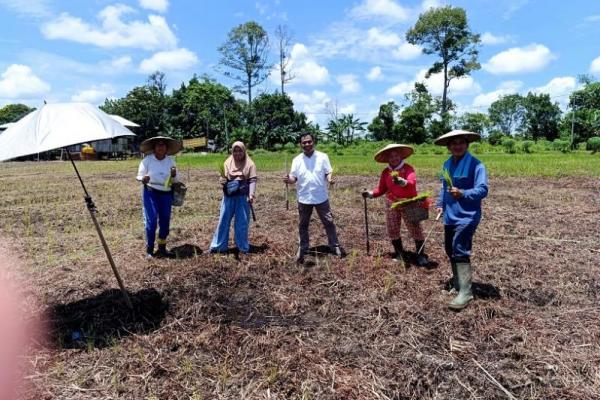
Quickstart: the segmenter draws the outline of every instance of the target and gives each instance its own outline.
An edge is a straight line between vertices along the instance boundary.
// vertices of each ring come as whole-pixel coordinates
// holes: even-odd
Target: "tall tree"
[[[524,126],[524,130],[526,137],[535,140],[543,138],[551,141],[559,137],[559,125],[561,114],[561,110],[557,103],[552,102],[549,94],[537,94],[529,93],[523,99],[524,113],[523,118]]]
[[[570,134],[572,130],[574,137],[573,139],[574,143],[583,142],[592,137],[600,135],[600,81],[596,81],[591,77],[586,77],[582,80],[580,76],[580,82],[584,84],[582,88],[573,92],[570,96],[569,106],[572,111],[565,115],[562,124],[564,133]]]
[[[435,101],[423,83],[415,83],[414,89],[409,93],[405,95],[405,107],[400,114],[399,120],[395,127],[394,134],[395,139],[402,142],[419,144],[425,142],[428,136],[428,130],[431,126],[433,116],[437,107]]]
[[[489,118],[486,113],[474,112],[466,112],[456,119],[456,128],[473,132],[479,133],[485,136],[490,126],[490,122]]]
[[[276,144],[284,144],[290,142],[295,142],[297,137],[307,126],[306,116],[303,113],[295,112],[293,102],[289,96],[277,92],[272,94],[263,93],[254,99],[252,107],[254,114],[253,120],[256,128],[256,135],[252,136],[252,147],[259,145],[268,149],[272,149]]]
[[[26,105],[22,104],[8,104],[1,108],[0,109],[0,124],[8,123],[17,121],[26,115],[35,110],[35,108],[31,108]]]
[[[233,88],[237,92],[248,95],[248,104],[252,104],[252,88],[261,83],[268,77],[270,70],[270,66],[268,62],[269,46],[269,42],[267,33],[257,22],[251,21],[236,27],[229,32],[227,41],[218,49],[221,54],[219,64],[233,71],[224,71],[225,75],[242,83]]]
[[[452,79],[467,75],[472,71],[479,69],[480,65],[477,60],[478,54],[478,46],[480,42],[480,36],[472,32],[469,28],[465,9],[457,7],[448,6],[437,8],[432,8],[421,14],[415,25],[406,34],[406,38],[409,43],[422,46],[425,54],[437,55],[440,59],[434,63],[427,73],[428,78],[431,74],[443,72],[443,91],[441,109],[442,118],[448,113],[447,94],[448,88]]]
[[[399,110],[399,106],[392,101],[381,105],[380,106],[378,115],[374,117],[373,121],[369,124],[367,128],[374,140],[380,141],[393,139],[394,135],[395,117]]]
[[[523,131],[524,127],[524,114],[525,116],[524,100],[523,96],[516,94],[506,95],[501,97],[490,105],[488,112],[492,126],[506,135],[512,135]]]
[[[281,94],[285,93],[284,87],[286,83],[290,82],[294,77],[290,70],[290,48],[292,37],[286,26],[282,25],[278,25],[275,31],[275,35],[277,39],[279,58],[279,66],[281,89]]]

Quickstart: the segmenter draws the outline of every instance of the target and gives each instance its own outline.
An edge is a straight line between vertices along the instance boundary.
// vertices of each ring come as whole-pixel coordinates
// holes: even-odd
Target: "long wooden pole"
[[[100,226],[95,215],[97,209],[91,197],[87,191],[81,177],[68,149],[65,149],[74,168],[85,194],[84,198],[89,212],[102,245],[104,249],[113,272],[115,276],[128,308],[133,310],[133,306],[130,299],[118,270],[115,264],[109,248],[107,244]]]
[[[364,202],[364,209],[365,227],[366,241],[367,255],[370,255],[370,247],[369,234],[368,219],[367,202],[367,198],[363,198]]]
[[[286,190],[285,194],[286,206],[286,210],[289,210],[289,186],[287,182],[286,183]],[[287,154],[285,156],[285,173],[287,174],[289,173],[288,169]]]

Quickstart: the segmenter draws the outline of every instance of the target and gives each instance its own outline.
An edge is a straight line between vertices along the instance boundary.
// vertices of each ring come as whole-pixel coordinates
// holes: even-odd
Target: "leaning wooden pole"
[[[95,215],[97,209],[91,197],[88,193],[81,177],[68,149],[67,148],[67,153],[76,173],[85,194],[84,198],[89,212],[102,245],[104,249],[113,272],[115,276],[128,308],[133,310],[133,306],[129,296],[125,288],[123,281],[115,264],[109,248],[107,244],[100,226]]]

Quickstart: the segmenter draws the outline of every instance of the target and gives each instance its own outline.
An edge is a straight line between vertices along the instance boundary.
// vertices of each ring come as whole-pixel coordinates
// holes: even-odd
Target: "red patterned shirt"
[[[402,199],[411,198],[417,196],[416,179],[416,175],[413,167],[405,163],[400,169],[396,170],[399,178],[404,178],[407,182],[407,186],[402,186],[398,183],[395,183],[392,176],[392,170],[388,165],[382,172],[378,186],[373,191],[373,197],[378,197],[387,194],[387,199],[389,203]]]

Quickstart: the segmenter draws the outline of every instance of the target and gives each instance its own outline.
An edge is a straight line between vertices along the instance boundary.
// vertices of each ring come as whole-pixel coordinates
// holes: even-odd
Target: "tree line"
[[[141,125],[136,130],[139,140],[159,134],[180,138],[206,137],[215,141],[218,147],[226,146],[235,140],[243,140],[252,148],[274,149],[295,140],[301,131],[310,131],[323,139],[348,146],[358,139],[381,140],[418,144],[430,141],[453,128],[464,129],[481,133],[494,145],[506,137],[517,137],[529,140],[568,138],[572,145],[598,136],[600,131],[600,83],[588,76],[580,77],[581,88],[570,94],[569,111],[564,113],[547,93],[512,94],[503,96],[491,104],[486,112],[457,113],[455,105],[447,94],[452,80],[463,77],[480,68],[478,60],[480,37],[469,28],[466,11],[459,7],[446,6],[431,9],[421,14],[414,26],[406,32],[406,42],[421,46],[424,53],[436,57],[425,78],[440,73],[443,78],[442,96],[433,96],[424,84],[417,82],[412,90],[397,104],[393,101],[380,105],[379,112],[369,124],[352,114],[338,114],[334,108],[324,129],[308,120],[305,114],[294,109],[293,100],[285,93],[285,86],[295,77],[290,65],[291,34],[285,26],[278,26],[274,34],[277,57],[276,68],[280,75],[280,89],[272,93],[264,93],[254,96],[255,88],[267,79],[274,67],[269,58],[271,48],[268,34],[258,23],[251,21],[234,27],[218,50],[220,54],[218,70],[236,83],[230,88],[205,75],[195,76],[167,94],[164,72],[158,71],[150,75],[144,85],[135,87],[122,98],[107,100],[99,107],[108,113],[119,115]],[[0,109],[0,123],[11,122],[30,112],[31,108],[21,104],[10,104]],[[236,97],[235,93],[243,95],[245,99]]]

